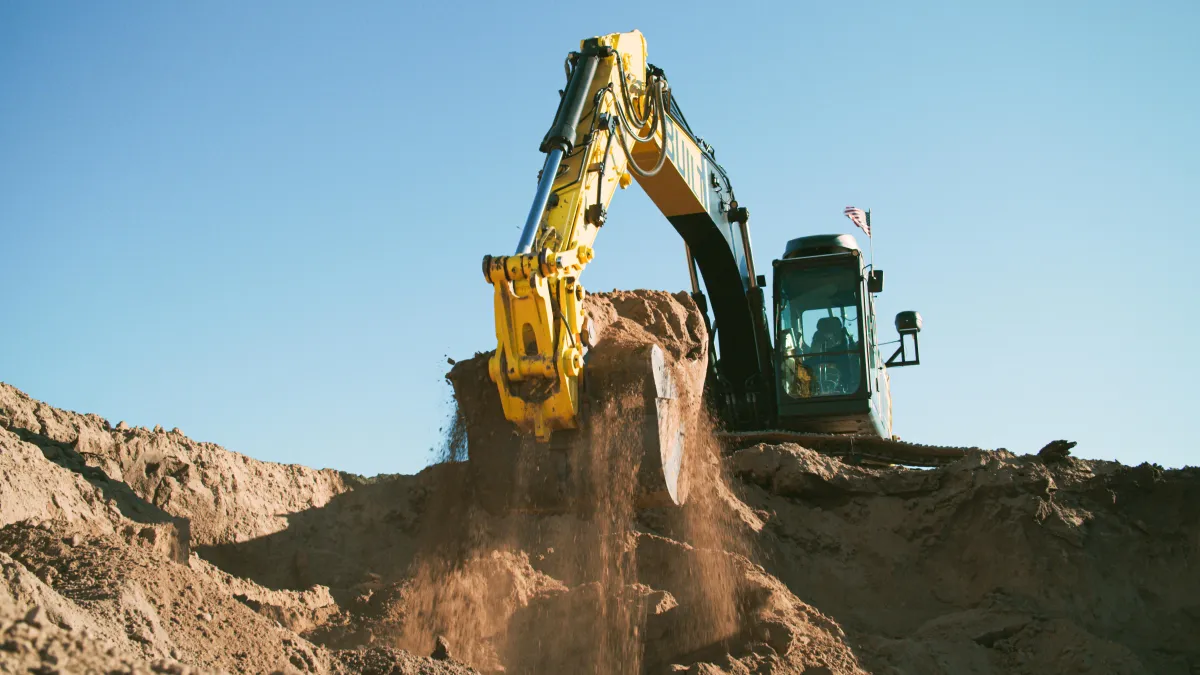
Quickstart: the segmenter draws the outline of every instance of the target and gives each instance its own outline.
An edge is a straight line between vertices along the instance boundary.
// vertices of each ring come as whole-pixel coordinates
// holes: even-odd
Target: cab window
[[[859,294],[860,276],[856,268],[840,267],[781,268],[776,329],[780,384],[785,395],[796,399],[830,396],[843,396],[857,393],[862,385],[862,360]]]

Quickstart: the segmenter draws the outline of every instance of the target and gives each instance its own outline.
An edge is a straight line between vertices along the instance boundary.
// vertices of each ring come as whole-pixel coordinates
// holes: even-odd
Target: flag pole
[[[866,209],[866,216],[867,230],[869,242],[870,255],[871,269],[874,270],[873,249],[873,232],[870,226],[871,224],[871,213],[870,209]]]

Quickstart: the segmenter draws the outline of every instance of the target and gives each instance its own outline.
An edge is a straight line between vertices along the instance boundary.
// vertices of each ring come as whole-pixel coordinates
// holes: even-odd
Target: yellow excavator
[[[900,348],[886,361],[880,357],[873,296],[882,290],[883,274],[866,261],[851,235],[818,235],[793,239],[774,266],[774,342],[768,322],[764,276],[757,275],[752,254],[747,209],[739,204],[726,171],[716,162],[713,148],[692,131],[662,70],[648,63],[645,38],[637,30],[586,39],[566,60],[567,83],[553,121],[539,148],[546,155],[532,203],[514,254],[483,258],[483,276],[493,286],[497,347],[488,364],[488,373],[497,388],[504,415],[520,433],[547,444],[556,433],[581,428],[581,391],[590,334],[580,276],[594,255],[592,245],[606,220],[613,194],[636,180],[684,240],[691,290],[714,337],[704,394],[730,443],[795,440],[828,452],[877,461],[931,465],[961,457],[961,449],[900,444],[892,435],[887,367],[918,365],[921,318],[916,312],[903,312],[896,318]],[[684,445],[677,441],[663,455],[664,479],[673,489]]]

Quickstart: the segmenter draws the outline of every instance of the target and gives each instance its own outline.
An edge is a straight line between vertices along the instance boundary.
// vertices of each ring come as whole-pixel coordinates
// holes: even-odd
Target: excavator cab
[[[775,334],[777,422],[781,428],[801,432],[866,435],[891,439],[890,394],[886,363],[879,352],[873,294],[882,291],[883,274],[866,265],[856,241],[851,235],[817,235],[790,240],[781,259],[774,262]],[[921,320],[913,311],[905,323],[914,345]],[[890,365],[916,365],[902,356]]]

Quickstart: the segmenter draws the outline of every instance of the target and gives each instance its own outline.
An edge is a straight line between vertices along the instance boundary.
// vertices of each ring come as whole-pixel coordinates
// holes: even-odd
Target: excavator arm
[[[584,289],[578,278],[594,255],[592,246],[607,217],[608,206],[617,190],[637,181],[686,242],[694,295],[703,300],[694,272],[697,265],[709,292],[722,357],[720,394],[735,420],[757,421],[773,405],[769,338],[762,285],[753,268],[746,209],[738,206],[728,177],[716,162],[711,148],[692,133],[673,97],[664,73],[647,63],[645,39],[639,31],[589,38],[567,59],[568,81],[553,122],[540,147],[546,155],[535,196],[514,255],[484,257],[483,276],[494,288],[497,350],[489,362],[489,375],[498,388],[505,416],[524,432],[546,442],[554,431],[579,427],[580,381],[587,344],[593,337],[583,310]]]

